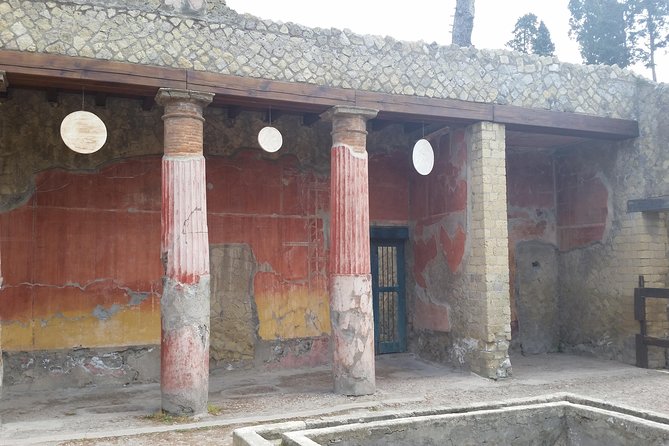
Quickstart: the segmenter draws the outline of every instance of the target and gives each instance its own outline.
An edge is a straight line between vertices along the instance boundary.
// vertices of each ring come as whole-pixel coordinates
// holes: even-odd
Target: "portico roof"
[[[585,138],[620,140],[639,136],[638,121],[507,105],[384,93],[341,88],[304,83],[281,81],[200,71],[50,54],[0,50],[0,70],[5,71],[10,88],[14,87],[79,92],[84,88],[89,92],[119,96],[143,98],[151,102],[159,87],[164,87],[196,90],[215,93],[214,105],[252,109],[263,109],[269,106],[288,112],[316,115],[335,105],[349,105],[379,109],[378,121],[436,123],[442,125],[464,125],[480,121],[486,121],[505,124],[508,132],[543,136],[544,146],[559,145]]]

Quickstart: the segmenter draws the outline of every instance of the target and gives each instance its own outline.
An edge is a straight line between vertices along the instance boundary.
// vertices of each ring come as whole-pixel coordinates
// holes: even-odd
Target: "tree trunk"
[[[452,31],[452,44],[460,46],[472,46],[471,38],[474,22],[474,12],[475,14],[474,4],[475,0],[457,0]]]

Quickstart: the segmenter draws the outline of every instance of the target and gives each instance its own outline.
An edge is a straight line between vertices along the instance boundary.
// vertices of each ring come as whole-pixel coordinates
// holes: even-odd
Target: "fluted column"
[[[366,121],[376,116],[377,110],[354,107],[336,106],[322,116],[332,121],[331,182],[330,281],[330,310],[332,330],[334,391],[338,393],[348,395],[365,395],[375,393],[374,331],[370,258],[369,221],[368,163],[366,148]]]
[[[161,385],[162,409],[172,414],[191,415],[205,413],[207,408],[209,368],[210,282],[206,194],[205,161],[203,154],[203,122],[202,111],[212,100],[214,94],[182,90],[160,89],[155,101],[164,107],[164,154],[162,162],[162,206],[161,225],[162,229],[163,293],[161,300]]]

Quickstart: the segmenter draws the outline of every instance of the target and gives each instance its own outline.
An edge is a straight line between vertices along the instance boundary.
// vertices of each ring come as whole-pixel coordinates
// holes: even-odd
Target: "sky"
[[[456,0],[411,0],[407,2],[396,0],[344,0],[328,1],[302,0],[227,0],[227,5],[240,13],[247,13],[266,19],[284,22],[293,22],[312,27],[348,29],[360,34],[389,35],[400,40],[435,42],[446,45],[451,43],[451,30]],[[512,38],[512,33],[516,20],[526,13],[533,13],[547,25],[556,48],[556,55],[562,62],[582,63],[577,42],[569,37],[569,12],[567,6],[569,0],[475,0],[476,11],[472,42],[477,48],[505,48],[505,44]],[[669,82],[669,55],[666,50],[660,50],[657,62],[658,81]],[[642,66],[635,66],[632,70],[646,77],[651,78],[650,71]]]

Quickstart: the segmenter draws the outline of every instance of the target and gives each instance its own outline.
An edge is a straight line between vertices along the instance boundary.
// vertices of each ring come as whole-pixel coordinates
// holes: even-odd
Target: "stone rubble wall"
[[[562,341],[564,350],[635,363],[634,335],[639,332],[639,324],[633,317],[633,291],[637,284],[639,275],[644,275],[647,287],[667,287],[669,283],[669,238],[666,212],[626,213],[627,200],[669,195],[669,177],[665,174],[669,164],[667,145],[669,138],[669,87],[663,83],[654,88],[647,87],[640,90],[641,103],[639,120],[641,136],[637,139],[618,143],[604,142],[583,144],[573,148],[568,156],[577,156],[579,163],[590,165],[605,182],[609,190],[609,219],[603,242],[559,253],[560,302],[559,309]],[[669,337],[667,301],[651,300],[648,307],[648,318],[653,321],[649,328],[652,336]],[[666,350],[650,347],[651,366],[662,367],[666,365]]]
[[[561,64],[556,58],[520,54],[502,50],[481,50],[415,42],[403,42],[387,37],[354,34],[348,30],[309,28],[291,23],[274,22],[236,13],[220,1],[186,0],[115,1],[91,0],[52,1],[10,0],[0,4],[0,49],[65,55],[222,73],[226,74],[388,93],[511,105],[623,118],[636,118],[638,76],[615,67]]]

